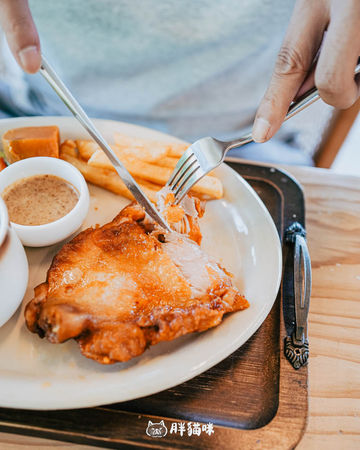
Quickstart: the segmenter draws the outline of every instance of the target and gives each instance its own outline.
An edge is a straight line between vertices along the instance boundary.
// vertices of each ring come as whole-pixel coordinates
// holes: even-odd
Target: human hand
[[[354,79],[354,72],[360,52],[360,0],[297,0],[289,26],[277,59],[270,83],[257,111],[252,133],[255,142],[264,142],[271,138],[279,129],[293,99],[304,93],[315,84],[322,99],[328,104],[341,109],[349,108],[360,95],[360,83]]]
[[[39,37],[29,8],[27,0],[0,0],[0,24],[6,36],[10,49],[18,63],[27,73],[36,73],[40,67],[41,61]]]

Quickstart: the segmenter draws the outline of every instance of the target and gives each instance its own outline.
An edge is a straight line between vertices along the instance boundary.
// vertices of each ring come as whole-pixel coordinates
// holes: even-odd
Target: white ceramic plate
[[[202,333],[195,333],[167,343],[162,343],[152,347],[141,356],[127,363],[103,366],[82,356],[73,340],[58,346],[51,344],[28,331],[24,324],[23,312],[24,306],[32,297],[34,287],[45,280],[46,272],[54,255],[62,245],[39,249],[27,249],[30,271],[28,287],[21,310],[5,325],[0,329],[0,406],[33,409],[57,409],[85,407],[128,400],[152,394],[179,384],[201,373],[225,358],[245,342],[257,329],[265,319],[272,306],[278,291],[281,275],[281,247],[275,226],[265,207],[251,187],[228,166],[223,165],[216,170],[224,183],[225,195],[221,200],[209,202],[201,226],[204,235],[202,247],[234,274],[234,283],[250,302],[250,308],[227,316],[220,326]],[[90,186],[90,210],[84,227],[98,223],[102,224],[112,219],[128,201],[95,186]],[[61,138],[88,138],[87,134],[73,118],[51,117],[19,118],[0,121],[0,134],[10,128],[23,126],[56,125],[60,126]],[[176,139],[148,129],[117,122],[97,120],[96,123],[107,139],[112,141],[114,130],[140,137],[162,140]]]

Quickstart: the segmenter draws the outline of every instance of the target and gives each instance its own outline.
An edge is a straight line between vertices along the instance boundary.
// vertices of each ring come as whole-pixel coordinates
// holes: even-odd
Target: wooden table
[[[309,367],[310,401],[309,419],[307,429],[297,449],[360,449],[360,178],[338,175],[323,169],[290,167],[289,171],[303,184],[306,196],[308,241],[312,260],[313,274],[313,285],[309,319],[310,357]],[[0,433],[0,449],[49,448],[94,448],[54,441]]]

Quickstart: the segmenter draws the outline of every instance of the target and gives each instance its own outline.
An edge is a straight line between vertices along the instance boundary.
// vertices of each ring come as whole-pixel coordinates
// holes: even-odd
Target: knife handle
[[[310,258],[305,238],[300,234],[295,235],[294,268],[294,282],[295,304],[296,327],[294,339],[296,344],[300,345],[304,344],[305,339],[307,339],[307,323],[310,300],[311,286],[311,271]]]
[[[293,275],[294,285],[295,326],[292,335],[285,338],[285,355],[296,370],[307,363],[309,355],[309,346],[307,332],[307,324],[310,301],[311,289],[311,262],[306,241],[306,232],[299,222],[295,222],[286,230],[285,239],[287,243],[294,246],[294,271]]]
[[[104,152],[114,167],[117,173],[138,202],[145,210],[157,223],[168,231],[171,231],[168,225],[160,213],[143,192],[138,184],[97,129],[86,113],[54,70],[47,61],[43,54],[39,73],[44,77],[73,115],[78,120]]]

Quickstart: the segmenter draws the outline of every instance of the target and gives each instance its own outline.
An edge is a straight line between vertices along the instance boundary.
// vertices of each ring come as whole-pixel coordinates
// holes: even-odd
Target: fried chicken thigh
[[[232,284],[231,277],[215,262],[200,249],[199,245],[187,236],[177,232],[165,233],[148,224],[142,209],[137,204],[131,204],[122,210],[113,221],[101,227],[88,229],[82,232],[62,248],[55,257],[47,274],[47,280],[35,288],[35,295],[24,311],[28,329],[53,343],[60,343],[72,338],[78,342],[81,352],[87,357],[104,364],[126,361],[143,353],[149,345],[174,339],[188,333],[205,330],[220,323],[225,313],[248,308],[248,303]]]

